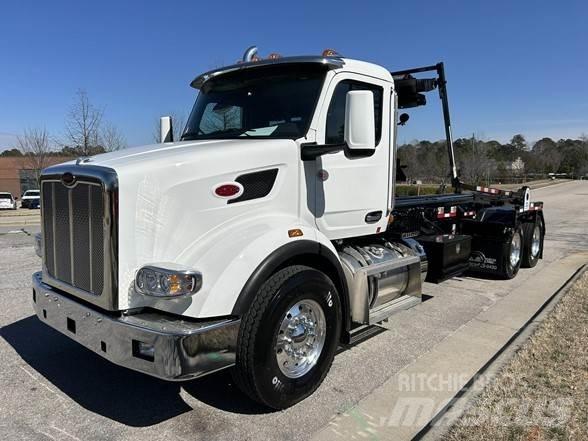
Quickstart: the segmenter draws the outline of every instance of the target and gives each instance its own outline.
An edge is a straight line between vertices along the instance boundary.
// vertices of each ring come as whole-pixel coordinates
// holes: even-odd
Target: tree
[[[580,140],[565,139],[565,140],[562,139],[557,142],[559,152],[561,152],[562,158],[559,168],[559,172],[569,173],[573,175],[582,174],[588,161],[588,150],[585,144]]]
[[[76,150],[78,155],[83,156],[89,156],[103,151],[100,145],[100,126],[103,115],[103,111],[97,108],[90,103],[87,93],[80,88],[76,93],[75,101],[68,114],[66,120],[66,141],[64,144],[68,144]]]
[[[106,152],[118,150],[126,147],[127,144],[124,135],[113,125],[104,121],[104,111],[95,107],[90,101],[87,94],[84,90],[80,89],[76,93],[75,101],[70,110],[66,118],[66,127],[65,140],[62,144],[63,152],[77,156],[89,156]]]
[[[101,128],[100,133],[100,144],[106,152],[116,151],[121,149],[126,148],[127,144],[124,136],[116,127],[111,124],[107,123]]]
[[[0,157],[18,157],[22,156],[22,152],[18,149],[17,148],[14,148],[10,149],[3,150],[1,154],[0,152]]]
[[[526,140],[523,135],[519,134],[517,134],[512,137],[510,144],[513,148],[514,152],[519,154],[524,151],[527,150],[527,144]]]
[[[545,177],[550,173],[568,173],[577,176],[588,174],[588,136],[582,135],[577,139],[562,139],[556,142],[550,138],[543,138],[534,143],[531,150],[523,135],[515,135],[508,143],[502,144],[495,140],[482,141],[473,136],[469,138],[459,138],[454,141],[454,149],[459,173],[464,182],[473,184],[483,182],[490,186],[493,182],[504,182],[519,181],[522,176],[531,176],[535,178]],[[443,182],[448,177],[447,158],[445,141],[432,142],[415,140],[398,147],[398,156],[408,181],[420,180],[433,183]]]
[[[49,160],[51,153],[50,136],[45,128],[31,128],[25,130],[22,136],[18,136],[17,141],[17,145],[25,157],[25,165],[31,172],[35,180],[39,179],[41,170],[50,165]]]

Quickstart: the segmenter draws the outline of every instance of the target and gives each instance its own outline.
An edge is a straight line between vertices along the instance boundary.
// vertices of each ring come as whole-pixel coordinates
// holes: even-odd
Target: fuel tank
[[[422,281],[426,278],[427,262],[424,250],[416,241],[407,238],[401,242],[394,242],[383,239],[372,240],[346,244],[339,252],[349,289],[352,320],[357,323],[370,324],[382,320],[395,311],[399,305],[411,303],[417,298],[420,302]]]

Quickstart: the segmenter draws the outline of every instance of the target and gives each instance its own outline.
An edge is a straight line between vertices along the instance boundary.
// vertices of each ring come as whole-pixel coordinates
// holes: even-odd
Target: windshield
[[[11,199],[11,195],[7,193],[0,193],[0,200],[4,200],[9,199],[9,200]]]
[[[25,192],[24,196],[39,196],[39,190],[29,190]]]
[[[230,138],[284,138],[295,139],[305,136],[311,121],[325,75],[325,67],[321,65],[307,65],[287,65],[262,67],[229,73],[205,83],[201,90],[188,121],[182,140]]]

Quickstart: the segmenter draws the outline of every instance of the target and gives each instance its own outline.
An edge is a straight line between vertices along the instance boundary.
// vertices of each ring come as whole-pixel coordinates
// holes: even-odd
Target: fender
[[[491,223],[502,224],[511,227],[515,227],[517,223],[517,214],[513,207],[490,207],[481,212],[480,222],[485,223]]]
[[[347,288],[341,265],[332,243],[318,232],[315,227],[297,217],[285,215],[269,216],[262,211],[255,216],[232,220],[192,242],[187,244],[184,252],[174,257],[171,261],[193,268],[201,272],[203,276],[203,284],[200,291],[189,297],[174,299],[139,298],[135,296],[133,307],[149,307],[197,319],[234,315],[242,315],[250,305],[252,297],[263,282],[278,266],[292,263],[309,265],[323,271],[331,277],[341,296],[341,301],[347,315],[348,308]],[[300,229],[304,235],[299,237],[289,237],[289,229]]]
[[[290,263],[304,264],[308,261],[309,266],[317,267],[327,273],[337,288],[339,293],[343,311],[344,322],[342,330],[347,333],[350,329],[350,318],[348,290],[341,264],[337,256],[326,246],[319,242],[308,240],[299,240],[282,246],[268,255],[252,274],[241,291],[233,309],[232,315],[241,316],[248,310],[256,294],[263,284],[274,272]]]

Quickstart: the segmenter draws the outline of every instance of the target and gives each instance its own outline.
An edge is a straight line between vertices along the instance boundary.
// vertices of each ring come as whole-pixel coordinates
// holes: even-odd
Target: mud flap
[[[470,271],[498,275],[504,274],[507,268],[511,237],[515,228],[500,222],[464,222],[463,227],[463,232],[472,236],[472,249],[469,261]]]

